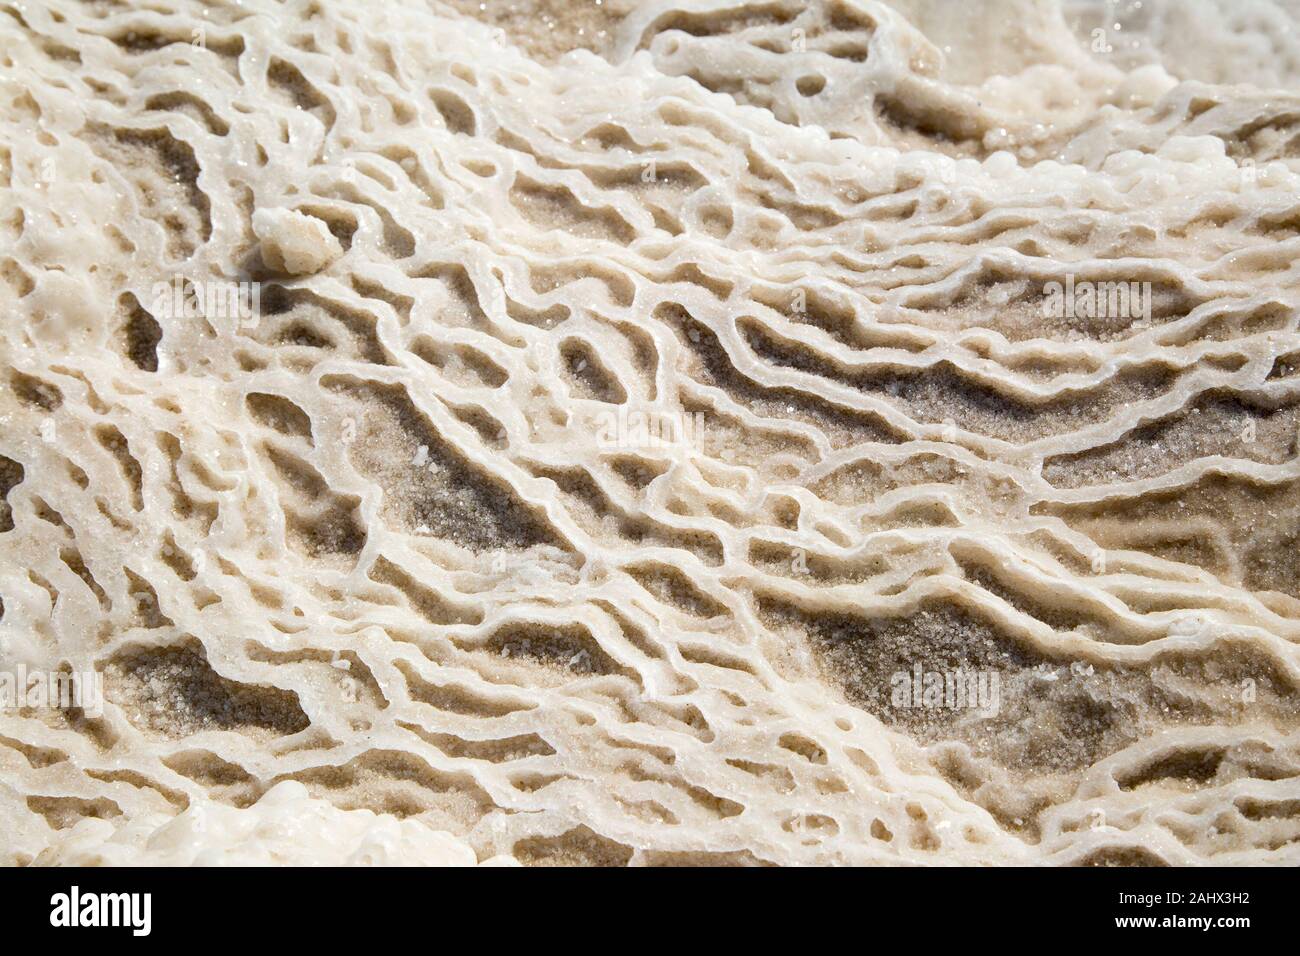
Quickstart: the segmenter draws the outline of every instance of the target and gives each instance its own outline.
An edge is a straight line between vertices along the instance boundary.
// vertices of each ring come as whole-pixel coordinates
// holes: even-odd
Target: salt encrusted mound
[[[261,260],[273,270],[295,276],[319,272],[342,253],[342,248],[323,221],[295,210],[275,209],[258,209],[252,214],[251,223],[254,234],[260,241]]]
[[[175,817],[147,813],[118,828],[101,818],[83,818],[37,858],[37,865],[91,866],[150,865],[170,866],[211,865],[271,865],[472,866],[478,863],[473,849],[446,832],[436,832],[414,818],[400,819],[390,814],[378,815],[367,809],[343,811],[320,799],[313,799],[301,783],[286,780],[275,785],[250,808],[237,809],[217,803],[195,803]],[[511,865],[515,860],[503,858],[489,863]]]
[[[1300,861],[1300,334],[1300,66],[1294,10],[1280,3],[1117,3],[1109,26],[1080,3],[833,0],[379,3],[49,1],[0,4],[0,370],[0,644],[5,672],[99,674],[104,709],[30,707],[0,713],[0,839],[7,862],[888,863],[1295,863]],[[977,708],[923,694],[960,671],[997,692]]]

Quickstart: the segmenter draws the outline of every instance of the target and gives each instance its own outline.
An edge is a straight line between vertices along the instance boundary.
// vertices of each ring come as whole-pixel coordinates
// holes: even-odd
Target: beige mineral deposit
[[[43,0],[0,4],[0,862],[15,864],[1300,864],[1300,7],[1280,0],[989,0],[401,0]]]

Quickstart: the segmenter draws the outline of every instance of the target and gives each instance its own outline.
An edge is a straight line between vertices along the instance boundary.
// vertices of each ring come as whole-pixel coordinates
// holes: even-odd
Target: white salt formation
[[[297,211],[280,209],[256,209],[251,218],[253,233],[260,241],[261,260],[271,269],[294,276],[318,272],[341,254],[342,249],[323,221]]]
[[[141,814],[122,827],[99,817],[86,817],[37,859],[38,864],[76,866],[116,866],[145,864],[159,866],[269,865],[474,866],[478,861],[472,848],[445,832],[435,832],[413,817],[399,818],[391,814],[378,815],[367,809],[344,811],[310,796],[303,784],[285,779],[266,792],[252,809],[236,809],[220,802],[196,801],[176,817],[153,813]],[[511,857],[486,861],[498,865],[518,865]]]
[[[0,859],[10,863],[353,862],[582,864],[807,863],[1295,864],[1300,861],[1300,24],[1284,2],[1094,3],[804,0],[402,0],[0,0],[0,615],[0,669],[102,684],[103,703],[36,700],[11,686],[0,719]]]

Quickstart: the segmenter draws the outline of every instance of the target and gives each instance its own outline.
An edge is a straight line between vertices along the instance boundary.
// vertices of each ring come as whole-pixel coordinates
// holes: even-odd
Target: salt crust
[[[34,709],[0,714],[0,853],[8,862],[1000,863],[1295,864],[1300,858],[1298,483],[1300,175],[1295,17],[1282,3],[1118,5],[1119,35],[1071,5],[832,2],[352,3],[323,0],[118,4],[49,0],[0,8],[0,490],[0,650],[7,664],[103,674],[104,714]],[[915,667],[996,672],[1002,696],[996,716],[892,706],[891,677]],[[1128,314],[1048,314],[1048,285],[1149,282],[1152,308]],[[635,422],[696,422],[701,441],[655,441]],[[221,293],[259,283],[257,315],[220,308]]]

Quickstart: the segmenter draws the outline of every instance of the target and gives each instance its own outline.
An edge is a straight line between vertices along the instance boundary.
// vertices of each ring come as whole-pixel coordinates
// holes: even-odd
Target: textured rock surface
[[[0,1],[0,664],[103,675],[104,710],[28,707],[0,712],[0,857],[8,862],[1002,863],[1300,862],[1300,333],[1300,35],[1294,6],[1278,3],[1117,3],[1108,25],[1094,4],[736,0],[395,3]],[[997,681],[995,708],[900,705],[895,676],[966,668]],[[1134,300],[1052,312],[1050,288],[1133,282]]]

